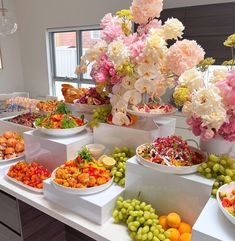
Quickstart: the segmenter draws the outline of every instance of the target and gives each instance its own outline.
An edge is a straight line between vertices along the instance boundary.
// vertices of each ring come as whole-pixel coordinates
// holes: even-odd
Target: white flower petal
[[[130,121],[126,114],[120,112],[116,112],[115,114],[114,112],[113,118],[112,120],[113,124],[121,126],[124,125],[130,125]]]
[[[144,64],[142,64],[138,66],[137,71],[137,72],[142,79],[144,79],[148,80],[157,78],[159,74],[157,67],[154,65]]]
[[[140,79],[136,81],[135,86],[136,90],[140,92],[141,93],[143,93],[148,92],[146,93],[151,94],[154,90],[154,81],[150,80],[142,79]]]
[[[126,114],[127,108],[127,102],[122,99],[120,100],[113,106],[112,113],[120,112]]]
[[[123,99],[128,103],[133,104],[131,105],[136,105],[140,103],[142,99],[142,97],[140,93],[138,91],[134,90],[130,90],[128,91],[123,95]]]

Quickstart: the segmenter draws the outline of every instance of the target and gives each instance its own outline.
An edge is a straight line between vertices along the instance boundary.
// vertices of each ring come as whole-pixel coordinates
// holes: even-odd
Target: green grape
[[[224,181],[224,183],[228,184],[228,182],[229,184],[232,180],[230,176],[225,176]]]
[[[226,166],[227,163],[226,160],[222,159],[220,161],[221,165]]]
[[[205,171],[206,173],[210,173],[211,171],[211,169],[210,168],[206,168]]]
[[[208,159],[214,162],[219,162],[219,157],[215,156],[217,155],[210,154]]]
[[[211,173],[207,173],[206,176],[206,178],[211,179],[212,178],[212,174]]]
[[[163,234],[159,234],[158,237],[160,241],[161,239],[161,241],[165,240],[165,235]]]
[[[197,170],[200,174],[201,173],[203,172],[203,169],[200,165]]]
[[[208,168],[207,167],[207,163],[202,163],[201,167],[204,169]]]
[[[217,178],[218,180],[223,181],[224,181],[224,175],[219,175]]]
[[[160,241],[155,235],[153,238],[153,241]]]
[[[225,171],[226,175],[232,177],[233,175],[233,171],[229,169],[226,169]]]
[[[216,172],[220,171],[219,170],[220,165],[219,164],[215,164],[213,167],[213,171]]]
[[[219,186],[219,182],[217,181],[215,181],[213,185],[213,187],[218,188]]]
[[[207,164],[208,167],[211,168],[213,167],[214,163],[212,161],[208,161]]]
[[[211,195],[212,194],[214,196],[216,196],[218,189],[212,189]]]
[[[111,106],[106,106],[104,107],[97,107],[94,111],[93,109],[93,114],[92,119],[90,123],[90,124],[92,128],[100,126],[99,125],[99,123],[106,123],[108,115],[110,114],[111,110]]]
[[[153,233],[152,232],[148,232],[147,236],[148,234],[148,240],[152,240],[153,238]]]
[[[115,147],[112,154],[110,155],[116,160],[116,164],[115,167],[112,168],[111,173],[113,177],[114,175],[114,182],[121,186],[125,187],[125,178],[126,162],[128,159],[132,157],[132,155],[130,155],[131,151],[132,150],[126,147],[123,148]]]

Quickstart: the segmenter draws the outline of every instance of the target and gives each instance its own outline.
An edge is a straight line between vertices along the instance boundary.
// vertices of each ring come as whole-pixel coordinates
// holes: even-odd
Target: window
[[[67,30],[49,30],[50,54],[51,69],[52,81],[52,85],[53,95],[56,95],[59,99],[63,99],[61,92],[61,85],[64,83],[73,85],[75,87],[87,87],[94,86],[94,82],[91,80],[90,73],[92,64],[88,66],[88,72],[79,76],[76,75],[75,72],[76,67],[79,63],[81,56],[100,39],[101,31],[97,28],[93,27],[88,29],[80,28],[82,29],[77,28],[73,30],[65,31]]]

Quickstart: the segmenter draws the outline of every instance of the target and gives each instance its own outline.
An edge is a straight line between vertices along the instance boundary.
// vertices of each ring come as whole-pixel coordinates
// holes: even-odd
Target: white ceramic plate
[[[104,107],[109,105],[92,105],[86,104],[76,103],[76,101],[75,99],[73,106],[74,104],[74,109],[75,107],[76,111],[87,113],[92,113],[93,111],[94,110],[99,107]]]
[[[54,180],[55,178],[55,174],[58,168],[54,170],[51,176],[54,187],[58,190],[62,192],[78,195],[88,195],[98,193],[103,191],[110,187],[113,183],[113,178],[111,179],[106,183],[102,185],[96,187],[84,188],[76,188],[66,187],[62,185],[57,184]]]
[[[217,200],[219,207],[225,216],[231,223],[235,225],[235,217],[230,214],[222,205],[222,202],[219,196],[219,193],[222,192],[231,192],[234,188],[235,190],[235,182],[231,182],[230,184],[226,184],[220,187],[217,192]]]
[[[21,182],[16,180],[16,179],[13,178],[8,176],[7,174],[10,168],[8,168],[5,173],[5,178],[10,181],[17,185],[26,189],[33,192],[39,193],[43,193],[43,189],[34,188],[25,184]]]
[[[151,162],[145,159],[138,154],[138,149],[145,145],[147,144],[145,144],[138,147],[137,146],[136,153],[137,159],[139,163],[147,167],[153,168],[161,172],[167,173],[180,175],[196,173],[198,168],[201,164],[199,164],[191,166],[179,167],[167,166]],[[202,152],[198,149],[190,146],[191,149],[203,155],[205,162],[207,159],[207,158],[206,154]]]
[[[133,115],[142,117],[155,118],[163,116],[166,116],[171,115],[177,112],[177,109],[175,109],[171,112],[165,113],[156,113],[152,112],[150,113],[146,112],[136,111],[129,109],[127,109],[127,112]]]
[[[24,155],[23,155],[9,159],[0,160],[0,163],[4,163],[5,164],[9,163],[13,161],[15,161],[24,157]]]
[[[36,128],[37,129],[43,133],[51,136],[62,137],[74,135],[81,132],[86,129],[87,125],[88,125],[88,121],[86,119],[85,121],[86,124],[82,125],[84,126],[74,127],[76,128],[61,129],[49,129],[41,127],[36,126],[34,122],[34,125]]]

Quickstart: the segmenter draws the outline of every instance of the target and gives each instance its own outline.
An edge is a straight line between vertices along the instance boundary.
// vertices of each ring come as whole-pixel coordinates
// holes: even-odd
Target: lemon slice
[[[115,166],[116,162],[113,158],[106,156],[105,155],[102,159],[103,164],[108,168],[111,168]]]

